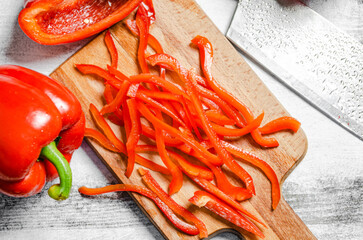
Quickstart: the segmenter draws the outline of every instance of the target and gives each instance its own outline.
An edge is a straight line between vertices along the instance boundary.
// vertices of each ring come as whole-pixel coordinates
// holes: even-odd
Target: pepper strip
[[[162,87],[170,92],[174,94],[182,95],[187,99],[189,99],[188,95],[186,94],[184,90],[177,85],[168,80],[165,79],[154,75],[152,74],[138,74],[140,75],[131,76],[130,78],[130,82],[135,83],[142,83],[140,82],[150,83],[161,86]]]
[[[199,207],[204,207],[213,212],[232,223],[262,238],[265,237],[258,227],[253,224],[253,223],[233,209],[210,194],[206,192],[202,191],[196,191],[193,197],[189,199],[190,202]]]
[[[264,173],[271,183],[272,205],[272,209],[276,209],[281,197],[281,192],[280,188],[279,181],[275,172],[266,162],[254,155],[227,142],[223,141],[222,142],[225,147],[229,152],[237,157],[242,159],[257,167]]]
[[[123,80],[121,87],[117,93],[116,97],[109,103],[103,106],[100,112],[101,115],[104,115],[110,113],[115,112],[121,107],[122,103],[125,99],[126,98],[126,94],[130,86],[130,82],[126,80],[124,82]]]
[[[236,129],[224,127],[217,124],[211,123],[212,128],[216,133],[217,134],[223,136],[243,136],[251,132],[259,127],[263,119],[264,115],[264,113],[262,113],[255,119],[243,128]],[[199,125],[202,125],[201,121],[200,123],[199,121]]]
[[[135,185],[123,184],[118,184],[114,185],[111,185],[99,188],[88,188],[84,186],[80,187],[78,190],[81,194],[88,195],[96,195],[103,194],[111,192],[122,191],[135,192],[147,197],[152,200],[169,220],[174,226],[183,232],[191,235],[195,235],[199,234],[198,228],[183,221],[176,216],[173,212],[163,201],[158,198],[156,194],[144,187]]]
[[[181,101],[183,106],[188,120],[189,120],[190,124],[191,125],[193,130],[194,130],[194,132],[199,140],[202,141],[202,137],[200,133],[196,123],[193,118],[190,110],[187,104],[186,103],[185,98],[182,97],[181,100],[183,101]]]
[[[150,21],[147,15],[147,11],[145,7],[145,4],[140,4],[136,15],[136,24],[139,30],[139,44],[137,57],[142,72],[145,73],[149,73],[149,71],[147,63],[145,57],[145,53],[147,46],[149,34],[149,27]]]
[[[107,104],[110,104],[114,99],[113,93],[112,92],[113,88],[110,84],[106,84],[105,86],[104,93],[104,97],[106,101]],[[120,108],[116,108],[113,114],[115,114],[118,119],[121,123],[120,126],[123,126],[123,114],[121,109]],[[112,112],[108,117],[110,121],[114,122],[110,117],[112,116]],[[118,126],[119,124],[116,123]]]
[[[103,147],[113,152],[119,152],[119,149],[114,146],[103,134],[98,131],[94,129],[88,128],[87,129],[86,127],[84,136],[87,137],[93,138],[95,140]]]
[[[171,150],[167,149],[167,151],[169,155],[172,159],[174,159],[184,172],[188,173],[190,176],[199,177],[210,181],[214,178],[213,174],[208,168],[193,164],[188,161],[180,155]],[[138,152],[158,152],[158,150],[155,146],[149,145],[137,145],[135,151]]]
[[[183,144],[183,142],[177,139],[172,137],[166,133],[164,132],[163,131],[165,144],[169,146],[177,146],[181,144]],[[156,140],[155,135],[155,130],[148,126],[142,123],[141,125],[142,129],[142,134],[154,140]]]
[[[172,94],[174,93],[164,92],[159,92],[143,89],[139,89],[138,92],[144,94],[144,95],[154,99],[157,99],[169,101],[174,101],[179,102],[180,100],[180,95]]]
[[[221,98],[228,103],[229,103],[239,111],[240,111],[242,115],[245,119],[247,123],[250,123],[254,118],[252,113],[248,107],[246,106],[236,98],[217,83],[213,77],[211,73],[211,67],[213,60],[213,50],[212,45],[207,38],[200,36],[196,36],[191,42],[196,45],[199,49],[201,60],[202,70],[206,78],[207,83],[217,94]],[[264,147],[277,147],[279,144],[276,139],[272,138],[265,138],[260,134],[258,130],[252,130],[251,134],[254,140],[259,144]]]
[[[185,123],[176,115],[171,111],[163,105],[149,97],[143,94],[144,93],[137,92],[136,97],[138,99],[148,104],[153,107],[158,109],[166,114],[176,121],[181,125],[185,127],[186,127]]]
[[[107,30],[105,36],[104,40],[107,48],[110,54],[111,58],[111,66],[117,68],[118,60],[118,53],[114,42],[109,30]]]
[[[92,116],[95,121],[96,124],[102,131],[115,147],[122,153],[126,154],[126,148],[124,144],[118,139],[112,130],[109,125],[103,117],[99,112],[95,106],[91,103],[90,106],[90,111]]]
[[[296,133],[300,127],[301,123],[294,118],[290,117],[281,117],[267,123],[267,124],[262,127],[261,127],[258,129],[261,134],[268,134],[277,132],[283,130],[291,130]]]
[[[203,163],[209,168],[210,168],[214,175],[218,186],[221,190],[235,199],[239,201],[242,201],[248,199],[252,197],[252,193],[248,190],[244,188],[232,185],[219,167],[216,167],[208,162],[204,157],[197,153],[193,151],[190,151],[187,145],[181,145],[176,148],[194,157]]]
[[[243,128],[244,124],[243,122],[239,116],[237,111],[229,106],[226,102],[219,98],[217,94],[202,86],[198,85],[196,89],[200,95],[213,101],[218,104],[222,110],[226,113],[227,116],[236,121],[237,125]],[[179,74],[178,71],[180,71],[180,64],[179,63],[176,59],[169,55],[165,54],[154,54],[156,55],[149,56],[147,59],[150,63],[153,66],[157,64],[159,65],[166,66]],[[196,80],[200,79],[199,76],[196,76]]]
[[[138,102],[137,107],[141,114],[155,126],[164,130],[169,133],[169,134],[182,141],[189,145],[197,152],[208,159],[208,161],[215,165],[221,165],[222,161],[217,156],[212,154],[203,147],[200,144],[200,143],[195,140],[191,137],[178,130],[173,127],[172,127],[155,117],[146,106],[142,103]]]
[[[225,125],[234,125],[235,123],[235,121],[227,117],[219,111],[215,110],[211,109],[213,110],[209,110],[205,111],[205,113],[208,119],[212,122],[216,124],[224,126]],[[213,124],[212,125],[213,127]]]
[[[197,86],[197,83],[195,79],[195,74],[189,71],[187,74],[180,65],[180,69],[178,72],[180,73],[180,77],[184,78],[186,82],[186,87],[188,88],[190,97],[194,107],[202,123],[202,127],[209,139],[217,153],[218,157],[222,158],[224,163],[226,164],[228,168],[232,170],[245,184],[247,189],[251,191],[255,195],[255,190],[252,178],[237,162],[236,163],[229,153],[222,145],[220,140],[217,135],[214,131],[204,111],[196,90]]]
[[[115,147],[103,134],[98,131],[94,129],[86,128],[85,135],[83,136],[92,138],[98,142],[101,146],[111,151],[118,153],[120,153],[120,150]],[[166,175],[170,175],[170,171],[166,168],[137,154],[136,154],[135,158],[135,162],[151,170],[159,172]]]
[[[242,205],[237,202],[230,196],[222,191],[216,186],[210,182],[203,178],[190,176],[188,173],[184,172],[190,178],[197,184],[205,190],[212,194],[231,206],[232,207],[248,217],[266,227],[266,225],[256,217],[246,210]]]
[[[155,129],[156,133],[156,141],[157,147],[160,157],[165,165],[170,171],[172,176],[172,179],[169,185],[169,195],[171,195],[178,192],[181,188],[183,184],[183,175],[181,171],[170,159],[165,147],[165,143],[164,143],[162,130],[158,128]]]
[[[126,146],[128,158],[128,161],[125,175],[129,178],[130,177],[132,172],[133,172],[135,161],[135,147],[139,141],[141,129],[140,128],[140,123],[138,113],[136,107],[136,100],[132,98],[126,101],[128,106],[129,113],[131,121],[131,129],[128,136]]]
[[[158,53],[164,53],[163,49],[161,45],[157,39],[152,35],[149,32],[148,39],[148,44]],[[129,19],[125,21],[126,24],[129,29],[134,35],[139,36],[139,29],[137,28],[136,21],[134,20]],[[160,77],[165,78],[165,68],[161,67],[160,70]]]
[[[142,177],[142,179],[149,189],[151,189],[169,208],[180,217],[181,217],[187,222],[196,226],[199,230],[199,236],[200,238],[204,238],[208,237],[208,233],[205,224],[189,211],[185,208],[176,203],[173,199],[169,197],[167,193],[165,192],[151,175],[149,171],[139,168],[138,170],[140,174]]]
[[[122,85],[123,80],[126,80],[124,79],[119,79],[115,77],[107,71],[97,66],[89,64],[75,64],[76,68],[83,74],[93,74],[98,76],[104,79],[106,82],[107,83],[111,85],[117,89],[120,89]]]

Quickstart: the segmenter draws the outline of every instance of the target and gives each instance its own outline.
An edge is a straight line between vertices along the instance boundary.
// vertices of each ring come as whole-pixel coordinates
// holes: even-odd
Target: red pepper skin
[[[0,75],[0,126],[6,126],[6,129],[2,128],[0,132],[0,179],[6,181],[18,181],[24,179],[37,159],[42,148],[57,138],[62,126],[61,116],[58,110],[50,99],[39,90],[27,84],[9,76]]]
[[[189,199],[190,202],[199,207],[204,207],[240,227],[262,238],[264,238],[263,234],[258,227],[253,224],[253,223],[233,209],[215,197],[203,191],[196,191],[193,197]]]
[[[18,24],[27,36],[36,42],[46,45],[54,45],[68,43],[80,40],[89,37],[98,33],[120,21],[128,15],[140,4],[141,0],[131,0],[125,1],[109,0],[109,5],[100,0],[93,0],[85,1],[77,0],[73,1],[63,0],[37,0],[26,4],[25,8],[21,11],[18,17]]]
[[[68,162],[69,163],[70,163],[73,153],[73,152],[81,146],[84,137],[85,131],[85,116],[83,112],[81,112],[81,116],[77,123],[75,124],[70,128],[66,130],[61,131],[59,135],[60,139],[57,145],[58,150],[62,153]],[[51,181],[58,177],[58,173],[56,169],[53,164],[48,161],[44,161],[45,167],[46,167],[47,177],[47,181]]]
[[[16,197],[28,197],[36,194],[40,192],[43,188],[45,184],[46,180],[46,172],[45,167],[43,162],[37,161],[32,167],[29,172],[24,179],[14,182],[9,182],[0,180],[0,192],[9,196]]]
[[[82,111],[81,106],[79,102],[72,92],[65,87],[54,80],[42,74],[26,68],[20,66],[12,65],[0,65],[0,74],[11,76],[36,88],[47,95],[54,103],[61,114],[62,120],[62,130],[67,129],[75,124],[80,118]]]
[[[183,232],[192,235],[197,235],[200,231],[193,225],[186,223],[177,217],[171,209],[159,198],[158,198],[156,194],[147,188],[141,186],[125,184],[117,184],[115,185],[111,185],[99,188],[88,188],[83,186],[77,190],[82,194],[87,195],[96,195],[103,194],[111,192],[122,191],[135,192],[147,197],[153,201],[174,226]]]
[[[2,65],[0,68],[0,74],[2,74],[13,77],[38,89],[50,98],[59,111],[62,119],[62,130],[59,135],[60,139],[57,146],[58,150],[64,155],[68,162],[70,162],[73,152],[80,147],[83,139],[85,128],[85,118],[80,103],[71,91],[54,80],[42,74],[20,66],[12,65]],[[50,181],[54,179],[58,176],[57,171],[53,164],[45,160],[45,165],[47,172],[47,180]]]

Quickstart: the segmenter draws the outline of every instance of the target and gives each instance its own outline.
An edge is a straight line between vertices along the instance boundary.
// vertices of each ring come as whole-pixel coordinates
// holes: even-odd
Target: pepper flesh
[[[41,44],[48,45],[54,45],[68,43],[80,40],[89,37],[98,33],[120,21],[128,15],[139,5],[142,0],[129,0],[125,1],[113,0],[108,0],[108,5],[101,0],[91,0],[85,1],[77,0],[73,1],[61,0],[40,0],[27,5],[20,13],[18,17],[18,21],[21,28],[28,37]]]
[[[208,237],[208,233],[205,224],[201,221],[185,208],[176,203],[160,186],[156,181],[151,175],[149,171],[148,171],[141,168],[138,170],[143,180],[149,189],[150,189],[174,212],[188,222],[195,225],[199,230],[199,234],[200,238],[204,238]]]
[[[264,239],[264,236],[260,229],[251,222],[246,218],[224,203],[219,200],[213,196],[203,191],[196,191],[193,197],[189,199],[189,201],[199,207],[204,207],[215,213],[238,226]]]

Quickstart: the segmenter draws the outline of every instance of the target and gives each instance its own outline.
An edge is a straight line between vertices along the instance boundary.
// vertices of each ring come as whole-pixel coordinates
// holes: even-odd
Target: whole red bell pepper
[[[30,196],[40,192],[44,185],[45,179],[52,180],[60,175],[60,186],[55,185],[48,190],[51,197],[60,200],[68,197],[71,184],[71,172],[68,164],[75,149],[79,148],[82,142],[85,128],[85,119],[80,104],[74,95],[66,88],[50,78],[34,71],[19,66],[9,65],[0,66],[1,85],[0,90],[1,99],[0,112],[0,124],[7,127],[0,131],[0,192],[11,196],[22,197]],[[38,158],[46,161],[37,161]]]
[[[110,0],[106,1],[102,0],[74,0],[70,1],[66,0],[31,0],[25,3],[25,7],[20,13],[18,17],[19,25],[26,35],[33,40],[41,44],[50,45],[62,44],[77,41],[94,35],[110,27],[130,14],[139,5],[142,0],[127,0],[123,1],[115,0]]]

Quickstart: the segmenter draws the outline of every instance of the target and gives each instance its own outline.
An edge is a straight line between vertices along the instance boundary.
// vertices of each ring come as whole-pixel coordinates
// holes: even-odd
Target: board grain
[[[150,32],[159,40],[165,52],[177,58],[186,68],[199,68],[199,55],[197,49],[190,46],[190,40],[197,35],[206,36],[214,45],[215,61],[213,67],[213,73],[216,80],[224,87],[231,92],[249,106],[255,115],[260,114],[263,108],[265,115],[264,123],[280,116],[289,115],[283,107],[251,69],[224,36],[218,30],[194,1],[190,0],[155,0],[154,4],[157,15],[157,19]],[[74,55],[53,72],[51,76],[65,85],[77,96],[81,103],[87,119],[87,127],[95,127],[88,111],[89,104],[93,103],[99,109],[103,106],[104,102],[102,95],[104,87],[102,79],[87,75],[83,75],[75,69],[74,64],[95,64],[105,68],[111,61],[103,39],[105,34],[102,33]],[[267,239],[316,239],[283,198],[276,210],[271,211],[271,195],[270,184],[265,176],[259,170],[240,162],[252,176],[256,187],[256,195],[251,200],[241,203],[244,207],[261,219],[265,221],[267,228],[261,228]],[[307,149],[307,139],[301,128],[295,135],[285,131],[274,135],[280,143],[279,147],[272,149],[264,149],[258,146],[248,137],[234,141],[234,144],[238,145],[262,158],[272,166],[282,184],[286,177],[303,158]],[[234,229],[241,233],[246,239],[257,239],[259,238],[241,229],[237,228],[215,215],[191,205],[187,201],[198,188],[185,177],[183,189],[172,198],[190,210],[206,224],[209,234]],[[136,60],[136,55],[138,40],[125,27],[121,21],[110,29],[119,53],[118,68],[127,75],[134,75],[140,73]],[[166,219],[152,202],[135,194],[131,194],[137,203],[164,236],[169,239],[195,239],[199,238],[186,235],[176,230]],[[143,185],[136,170],[129,179],[124,176],[126,161],[119,155],[105,150],[93,141],[89,140],[91,146],[109,169],[117,178],[121,182]],[[165,190],[170,180],[165,177],[156,173],[151,173]],[[115,131],[120,137],[122,133],[117,126],[110,124]],[[149,155],[157,161],[161,161],[155,156]]]

